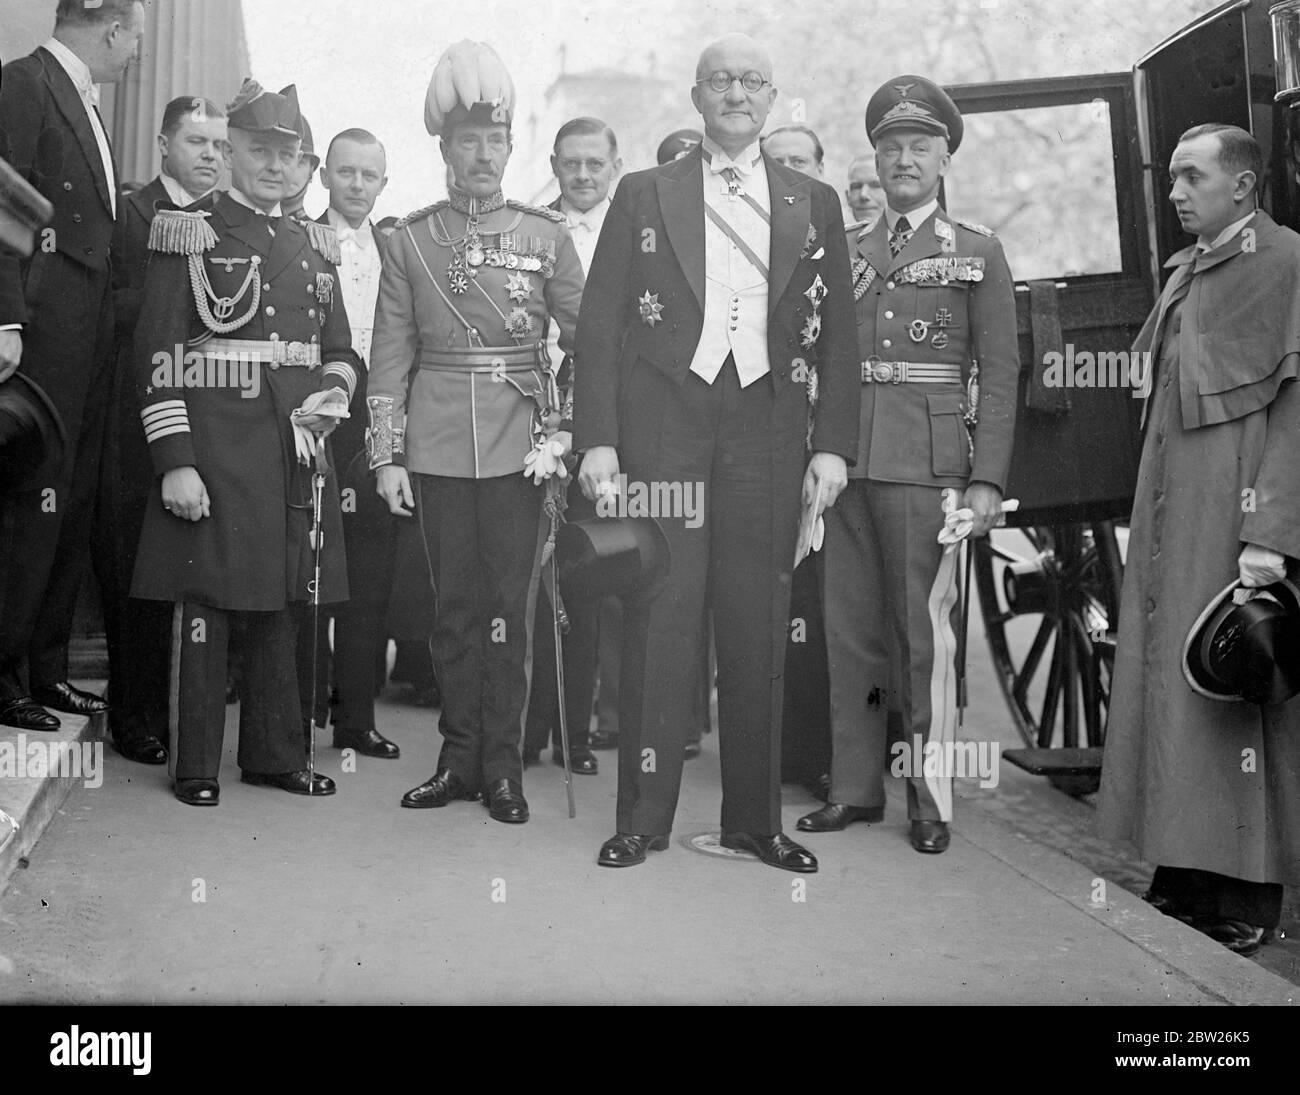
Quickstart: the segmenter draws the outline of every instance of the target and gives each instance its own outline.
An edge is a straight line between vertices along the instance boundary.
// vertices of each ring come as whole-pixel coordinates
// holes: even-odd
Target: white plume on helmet
[[[499,56],[489,44],[466,39],[449,46],[436,64],[426,95],[425,108],[425,126],[430,135],[441,135],[449,120],[460,121],[478,104],[492,107],[492,119],[509,125],[515,102],[515,89],[510,76]]]

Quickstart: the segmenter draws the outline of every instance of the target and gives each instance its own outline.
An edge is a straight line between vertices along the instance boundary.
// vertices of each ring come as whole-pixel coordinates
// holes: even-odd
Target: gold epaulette
[[[994,231],[986,226],[975,222],[954,218],[959,225],[970,230],[985,236],[992,237],[995,235]]]
[[[421,220],[449,206],[449,201],[445,199],[414,211],[399,219],[394,226],[395,230],[404,228],[411,224]]]
[[[533,206],[511,199],[507,199],[506,204],[509,208],[543,217],[555,223],[565,223],[567,219],[563,213],[546,207]]]
[[[299,222],[305,230],[312,248],[328,262],[336,266],[341,265],[341,252],[336,231],[332,225],[321,223],[311,219],[306,219]]]
[[[187,212],[175,208],[158,210],[152,222],[148,244],[149,250],[165,254],[198,255],[212,249],[218,241],[217,235],[208,222],[208,212]]]

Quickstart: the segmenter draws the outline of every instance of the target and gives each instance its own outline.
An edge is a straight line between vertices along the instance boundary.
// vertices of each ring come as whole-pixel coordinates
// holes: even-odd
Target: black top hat
[[[1237,580],[1214,597],[1190,629],[1183,647],[1182,670],[1189,685],[1200,695],[1223,701],[1243,700],[1260,705],[1279,704],[1300,693],[1300,590],[1287,580],[1250,590]],[[1233,593],[1241,589],[1240,601]]]
[[[669,573],[670,557],[668,541],[658,522],[652,517],[600,517],[562,524],[556,535],[556,557],[562,596],[567,600],[595,599],[611,595],[649,599],[660,591]]]
[[[657,154],[657,163],[661,165],[678,159],[689,152],[702,143],[703,134],[696,130],[687,128],[675,131],[664,138],[658,147]]]
[[[904,128],[917,129],[947,137],[949,153],[957,151],[965,129],[960,112],[953,100],[941,87],[925,77],[914,75],[902,75],[889,80],[874,93],[866,107],[865,124],[869,138],[874,148],[880,135],[891,130]]]
[[[0,385],[0,490],[24,490],[48,484],[60,474],[67,445],[66,432],[60,416],[52,401],[38,384],[20,371]]]

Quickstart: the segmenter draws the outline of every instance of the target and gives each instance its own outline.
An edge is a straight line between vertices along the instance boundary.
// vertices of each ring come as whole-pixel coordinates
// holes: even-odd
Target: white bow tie
[[[371,237],[370,232],[363,232],[348,225],[344,225],[338,229],[337,233],[340,244],[351,242],[356,246],[362,249],[370,247]]]
[[[588,231],[594,230],[594,226],[586,216],[576,215],[570,215],[568,218],[568,226],[572,229],[580,227]]]
[[[720,175],[729,169],[742,178],[746,178],[752,174],[755,166],[753,163],[736,162],[722,156],[714,156],[707,160],[710,171],[715,175]]]

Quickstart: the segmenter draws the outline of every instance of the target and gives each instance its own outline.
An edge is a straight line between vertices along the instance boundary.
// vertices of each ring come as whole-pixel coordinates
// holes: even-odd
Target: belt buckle
[[[309,351],[308,344],[300,341],[291,341],[285,344],[286,364],[292,366],[301,367],[308,366],[309,360]]]
[[[862,363],[864,376],[864,381],[876,383],[885,383],[894,379],[894,373],[893,366],[889,363],[883,362],[878,355],[871,355]]]

